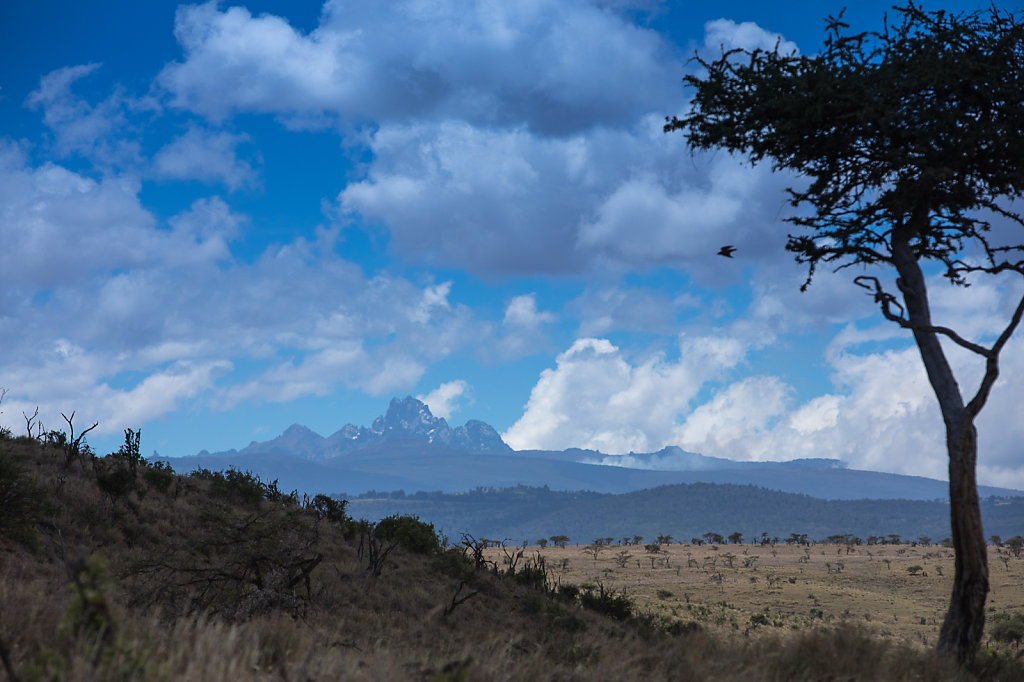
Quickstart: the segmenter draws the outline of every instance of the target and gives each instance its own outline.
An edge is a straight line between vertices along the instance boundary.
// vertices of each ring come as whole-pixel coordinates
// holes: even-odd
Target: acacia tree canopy
[[[973,660],[984,629],[988,566],[976,484],[977,436],[974,420],[986,401],[999,373],[998,356],[1024,316],[1024,296],[1018,302],[1003,329],[988,346],[932,322],[923,264],[938,264],[952,285],[968,286],[976,274],[1024,273],[1024,219],[1012,206],[1024,191],[1024,21],[1020,15],[997,8],[969,13],[926,12],[911,2],[896,9],[897,20],[878,31],[852,33],[840,17],[829,18],[824,50],[813,56],[769,50],[730,50],[712,62],[695,56],[704,73],[683,77],[695,92],[689,115],[667,119],[665,132],[682,131],[694,149],[722,148],[744,154],[754,163],[769,161],[775,170],[796,171],[807,183],[788,190],[796,215],[786,219],[802,231],[789,235],[786,247],[808,270],[805,290],[822,262],[839,269],[888,265],[896,269],[898,294],[886,290],[876,275],[863,273],[853,280],[872,294],[884,317],[912,331],[943,417],[949,461],[951,531],[957,566],[949,608],[937,646],[966,662]],[[985,359],[985,370],[974,396],[965,402],[939,338],[945,338]]]
[[[746,154],[753,163],[769,159],[775,170],[789,169],[808,177],[807,187],[789,189],[793,206],[808,206],[814,211],[787,219],[813,233],[790,236],[787,248],[810,267],[808,284],[818,263],[838,261],[837,266],[893,262],[893,231],[915,227],[906,236],[915,258],[940,261],[953,282],[964,283],[969,272],[1010,267],[1021,272],[1024,249],[1020,244],[989,244],[990,218],[995,213],[1024,226],[1021,216],[1008,208],[1005,199],[1019,197],[1024,191],[1024,31],[1018,16],[997,10],[968,14],[928,13],[911,4],[897,10],[901,21],[878,32],[850,33],[840,17],[828,19],[828,36],[821,54],[808,56],[760,50],[731,50],[712,62],[695,57],[707,74],[684,76],[684,82],[696,90],[690,115],[667,120],[665,131],[682,130],[693,148],[704,149],[719,147]],[[969,240],[981,247],[984,258],[967,262],[960,257]]]

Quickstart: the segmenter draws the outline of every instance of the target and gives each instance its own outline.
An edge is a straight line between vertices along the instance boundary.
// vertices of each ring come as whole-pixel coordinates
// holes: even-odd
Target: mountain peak
[[[445,419],[434,417],[427,405],[421,401],[408,395],[404,400],[400,400],[396,397],[391,400],[387,413],[373,422],[371,431],[382,435],[429,436],[432,432],[449,430]]]
[[[349,452],[355,452],[391,439],[402,439],[440,445],[476,454],[505,454],[513,451],[492,427],[478,420],[470,420],[463,426],[452,429],[444,418],[435,417],[426,403],[408,395],[403,399],[392,397],[385,414],[376,418],[369,428],[348,424],[326,439],[304,426],[295,423],[273,440],[261,443],[254,442],[244,449],[244,453],[262,452],[289,455],[318,460],[331,459]]]

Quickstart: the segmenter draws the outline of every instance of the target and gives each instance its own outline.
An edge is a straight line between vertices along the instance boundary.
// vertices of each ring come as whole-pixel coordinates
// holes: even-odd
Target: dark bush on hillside
[[[18,455],[12,449],[6,448],[6,443],[0,446],[0,539],[7,538],[30,548],[35,546],[36,535],[35,522],[48,511],[45,491],[30,479]]]
[[[1001,613],[991,616],[988,632],[995,641],[1006,644],[1014,644],[1019,645],[1024,638],[1024,614],[1020,613],[1010,614]]]
[[[590,584],[584,584],[583,588],[579,594],[579,599],[582,606],[617,620],[626,621],[632,617],[634,612],[634,605],[632,600],[623,593],[617,593],[613,590],[606,590],[603,585],[599,584],[595,588]]]
[[[203,507],[188,535],[167,540],[158,552],[144,553],[125,574],[133,586],[131,605],[147,608],[158,607],[166,614],[176,616],[216,613],[231,621],[246,620],[258,614],[281,611],[300,618],[312,599],[311,576],[324,557],[319,545],[319,533],[306,512],[300,509],[266,506],[256,511],[243,511],[224,504],[213,503]]]
[[[259,505],[267,496],[268,487],[258,476],[249,471],[243,472],[232,467],[224,472],[216,472],[203,468],[198,468],[189,475],[197,479],[209,481],[211,485],[210,491],[214,496],[254,506]]]
[[[395,541],[404,548],[410,551],[421,554],[431,554],[440,550],[440,542],[432,523],[423,522],[415,515],[393,515],[383,519],[375,525],[374,535],[382,539]]]
[[[346,512],[347,501],[335,499],[323,494],[317,494],[308,505],[314,512],[318,518],[334,523],[343,524],[348,520],[348,516]]]
[[[171,485],[175,482],[177,475],[171,466],[165,462],[157,461],[148,464],[143,470],[142,476],[147,485],[163,493],[167,493]]]
[[[102,458],[93,459],[93,467],[97,484],[104,496],[110,501],[112,512],[116,507],[118,502],[124,498],[135,489],[136,478],[131,469],[122,461],[112,455]]]

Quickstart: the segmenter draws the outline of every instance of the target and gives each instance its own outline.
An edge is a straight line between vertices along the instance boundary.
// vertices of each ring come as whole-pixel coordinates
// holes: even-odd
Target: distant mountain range
[[[412,397],[403,399],[393,398],[385,415],[376,418],[369,428],[348,424],[326,438],[301,425],[293,424],[279,437],[267,442],[253,442],[241,450],[230,450],[214,454],[219,457],[273,454],[304,458],[316,461],[326,461],[351,453],[372,448],[393,440],[408,440],[460,450],[475,454],[504,454],[512,452],[512,448],[505,443],[495,429],[481,421],[471,420],[462,426],[452,429],[443,418],[435,418],[426,404]],[[201,451],[198,456],[209,456],[208,451]]]
[[[618,494],[676,484],[705,483],[747,485],[827,499],[881,499],[938,500],[948,497],[947,482],[926,478],[847,469],[838,459],[812,459],[772,462],[743,462],[702,456],[671,446],[654,453],[632,453],[625,457],[590,450],[572,449],[561,451],[513,451],[492,427],[474,419],[453,430],[443,418],[436,418],[422,401],[410,397],[392,400],[385,415],[377,418],[369,428],[349,424],[325,438],[305,427],[295,424],[274,440],[251,443],[243,449],[211,453],[203,451],[192,457],[161,458],[182,473],[201,467],[212,469],[233,467],[251,471],[268,480],[277,479],[281,489],[349,496],[372,491],[413,493],[417,491],[464,492],[480,487],[547,486],[550,490],[579,491]],[[1024,495],[1021,491],[984,486],[978,488],[982,497]]]

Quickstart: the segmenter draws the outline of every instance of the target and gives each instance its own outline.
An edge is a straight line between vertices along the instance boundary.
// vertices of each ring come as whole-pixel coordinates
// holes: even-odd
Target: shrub
[[[34,547],[36,537],[35,520],[47,511],[46,495],[44,490],[29,478],[20,460],[10,451],[0,451],[0,516],[0,538],[9,538],[27,547]]]
[[[343,524],[348,518],[345,510],[347,505],[347,500],[337,500],[326,495],[318,493],[308,505],[314,512],[319,519],[324,519],[332,523]]]
[[[415,515],[393,515],[385,518],[376,524],[374,534],[379,538],[386,540],[394,540],[401,546],[410,551],[421,554],[432,554],[438,552],[440,548],[440,542],[432,523],[423,522]]]
[[[210,490],[214,496],[234,500],[251,505],[256,506],[266,498],[268,487],[258,476],[249,471],[243,472],[231,466],[226,472],[214,472],[204,468],[198,468],[191,473],[190,477],[209,481],[211,486]]]
[[[596,585],[596,590],[592,588],[587,590],[588,582],[580,586],[584,588],[579,596],[581,605],[602,614],[617,620],[625,621],[630,619],[634,612],[634,602],[623,593],[617,593],[613,590],[606,590],[602,584]]]
[[[991,636],[995,641],[1006,644],[1012,643],[1018,645],[1024,638],[1024,614],[1020,613],[1012,614],[1001,613],[995,614],[991,617],[991,623],[988,629]]]
[[[148,464],[143,470],[143,479],[150,487],[154,488],[163,493],[167,492],[171,485],[176,479],[177,475],[171,466],[165,462],[158,461]]]

